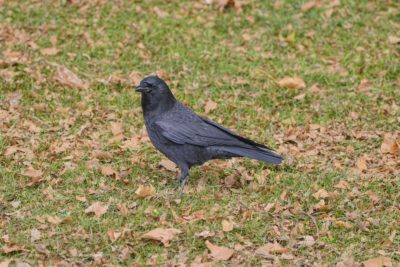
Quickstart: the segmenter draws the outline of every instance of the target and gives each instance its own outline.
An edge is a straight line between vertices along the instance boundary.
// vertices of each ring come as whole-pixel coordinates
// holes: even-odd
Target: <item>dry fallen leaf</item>
[[[315,193],[313,194],[314,198],[319,199],[324,199],[329,197],[329,193],[324,189],[321,189],[319,190]]]
[[[357,90],[360,92],[365,92],[369,91],[371,84],[369,80],[365,79],[363,79],[363,81],[362,79],[357,87]]]
[[[8,267],[10,265],[11,261],[11,259],[5,259],[1,261],[0,262],[0,267]]]
[[[400,44],[400,37],[394,36],[389,36],[388,39],[389,43],[392,44]]]
[[[41,49],[41,52],[43,55],[50,56],[56,55],[60,50],[54,47],[49,47],[51,48],[47,48]]]
[[[87,84],[71,71],[65,67],[60,65],[56,65],[56,70],[55,74],[54,79],[62,85],[65,86],[72,88],[83,89],[87,88]]]
[[[121,231],[115,231],[111,229],[108,229],[107,234],[111,241],[113,242],[117,240],[122,235],[123,231],[119,230]]]
[[[132,71],[128,76],[128,83],[132,85],[133,86],[139,85],[140,81],[141,81],[143,76],[138,72],[134,71]]]
[[[363,262],[364,266],[365,267],[389,267],[393,266],[391,259],[386,257],[380,256],[379,257],[371,259],[368,260]]]
[[[208,100],[205,104],[205,105],[204,109],[206,114],[207,114],[211,111],[217,108],[217,103],[211,100]]]
[[[349,230],[353,228],[353,225],[351,223],[344,221],[343,221],[337,220],[339,221],[335,221],[336,226],[340,228],[342,228],[349,229]]]
[[[107,212],[109,205],[110,204],[104,204],[100,202],[96,201],[98,202],[95,202],[91,205],[85,210],[85,213],[94,213],[95,215],[94,217],[98,219],[99,218],[105,213]]]
[[[121,214],[121,215],[125,216],[128,215],[128,209],[125,204],[121,203],[119,204],[117,204],[117,208],[118,208]]]
[[[33,178],[40,178],[42,175],[42,171],[33,169],[28,169],[24,171],[23,170],[22,175],[27,176]]]
[[[163,167],[167,170],[174,172],[178,171],[177,170],[177,167],[175,163],[167,159],[164,159],[159,162],[159,165]]]
[[[19,245],[14,244],[9,246],[8,245],[4,245],[4,246],[0,248],[0,252],[4,253],[5,254],[13,253],[14,252],[23,251],[25,250],[24,247]]]
[[[343,181],[339,181],[336,185],[335,183],[334,188],[341,189],[349,189],[350,187],[350,186],[347,182],[342,180]]]
[[[301,9],[303,12],[307,12],[309,10],[313,8],[318,7],[319,3],[319,2],[315,0],[311,0],[307,2],[302,5]]]
[[[152,185],[148,186],[143,185],[139,185],[137,191],[136,189],[135,194],[139,196],[140,198],[144,198],[153,196],[156,192],[155,188]]]
[[[284,77],[284,78],[279,81],[278,80],[278,85],[281,87],[292,89],[304,89],[306,86],[305,82],[299,77]]]
[[[32,229],[31,230],[31,241],[32,243],[36,241],[41,239],[41,233],[38,229],[34,228]]]
[[[181,233],[182,232],[178,229],[172,228],[165,229],[161,228],[157,228],[155,229],[154,229],[149,232],[142,235],[142,238],[145,239],[155,240],[161,242],[165,247],[169,247],[170,245],[170,243],[169,243],[175,236],[176,235]]]
[[[212,243],[207,240],[206,239],[205,243],[208,249],[210,250],[211,254],[212,257],[217,260],[229,260],[232,256],[234,252],[232,249],[225,247],[213,245]]]
[[[115,122],[110,124],[112,125],[110,126],[113,136],[117,136],[123,133],[124,132],[123,128],[123,124],[119,122]]]
[[[227,220],[222,220],[222,230],[225,232],[229,232],[233,230],[234,226],[232,222]]]
[[[117,173],[115,172],[117,171],[113,170],[113,168],[109,165],[105,165],[107,166],[103,166],[102,165],[101,170],[102,175],[109,176],[111,176]]]
[[[357,170],[363,171],[368,169],[366,168],[368,168],[366,159],[363,157],[359,157],[361,158],[358,158],[356,162],[356,167],[359,169]]]
[[[275,242],[276,243],[268,243],[258,248],[255,252],[255,254],[264,257],[268,257],[272,254],[280,254],[285,253],[289,250],[288,249]]]
[[[46,215],[45,216],[47,221],[52,224],[55,225],[57,225],[61,223],[62,221],[61,219],[56,216]]]
[[[395,137],[390,134],[386,134],[385,133],[383,142],[381,145],[381,152],[384,153],[389,153],[395,155],[398,153],[400,148],[398,142],[397,142]]]
[[[215,232],[209,231],[210,230],[205,230],[203,231],[195,234],[196,237],[200,237],[204,238],[211,237],[215,236]]]

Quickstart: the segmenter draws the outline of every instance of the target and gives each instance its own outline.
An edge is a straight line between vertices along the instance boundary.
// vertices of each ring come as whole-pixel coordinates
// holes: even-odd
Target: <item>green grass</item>
[[[269,1],[249,1],[238,14],[233,7],[222,11],[201,1],[125,1],[72,4],[62,1],[50,1],[46,4],[33,1],[0,1],[0,109],[8,114],[0,122],[0,248],[0,260],[11,259],[36,264],[40,262],[85,265],[146,265],[153,256],[159,265],[174,264],[185,254],[188,265],[207,250],[204,238],[194,235],[207,229],[216,235],[207,238],[212,244],[233,248],[239,243],[245,248],[235,252],[232,259],[219,265],[261,265],[271,261],[254,255],[254,251],[263,244],[278,242],[294,257],[289,260],[278,254],[276,260],[282,264],[307,265],[315,263],[333,265],[343,260],[345,253],[359,262],[385,254],[394,264],[400,261],[399,209],[400,193],[400,156],[380,153],[384,133],[400,136],[400,45],[388,42],[389,35],[399,37],[400,5],[395,1],[341,1],[341,5],[330,7],[330,1],[323,1],[321,7],[302,12],[302,1],[281,1],[280,7]],[[177,98],[203,115],[206,100],[212,99],[219,105],[207,116],[259,142],[266,143],[284,153],[287,159],[282,167],[274,167],[248,160],[218,161],[192,169],[186,192],[179,202],[174,188],[175,174],[158,166],[162,157],[145,138],[137,149],[122,149],[120,141],[111,142],[111,122],[123,122],[125,138],[142,136],[143,123],[139,95],[134,92],[134,84],[125,81],[132,71],[145,75],[158,71],[167,76],[167,81]],[[55,63],[65,66],[91,85],[83,90],[64,87],[54,81]],[[176,228],[182,231],[169,247],[141,239],[141,235],[157,227]],[[100,166],[110,165],[124,178],[117,180],[87,166],[95,150],[107,152],[112,156],[98,160]],[[295,90],[278,87],[277,82],[286,76],[299,76],[306,82],[306,89]],[[84,210],[95,201],[109,203],[109,210],[97,220]],[[322,188],[335,194],[326,199],[327,210],[316,210],[315,206],[319,201],[312,195]],[[157,190],[153,198],[141,199],[135,193],[139,184],[153,185]],[[43,172],[41,182],[30,185],[31,179],[20,174],[30,166]],[[368,169],[363,173],[356,172],[355,161],[362,156],[368,157]],[[228,217],[237,225],[232,232],[222,232],[221,221]],[[125,228],[125,234],[113,242],[108,238],[107,231]],[[316,242],[313,246],[299,246],[298,242],[306,235],[313,236]],[[26,59],[13,64],[7,51],[21,52]],[[43,215],[57,216],[65,221],[55,226],[42,219]],[[226,188],[224,179],[233,174],[238,181],[235,189]],[[13,107],[9,104],[12,91],[21,93],[20,103]],[[43,55],[41,49],[54,46],[60,50],[56,55]],[[371,84],[365,93],[356,89],[364,78]],[[39,229],[41,238],[31,242],[31,229]],[[15,244],[23,249],[6,254],[4,249]],[[122,202],[130,213],[123,217],[117,207]],[[195,220],[196,211],[203,211],[207,220]],[[347,181],[348,189],[334,188],[339,181]],[[246,182],[244,174],[236,172],[242,167],[253,180]],[[19,152],[6,156],[6,150],[18,146]],[[29,129],[29,121],[40,128],[39,133]],[[4,71],[11,71],[15,76],[8,82]],[[166,12],[166,17],[159,17],[154,7]],[[337,220],[348,223],[352,228],[338,226]],[[275,204],[270,211],[263,211],[269,202]],[[358,218],[352,219],[348,212],[357,212]],[[87,202],[78,201],[77,196],[86,196]],[[302,101],[294,98],[302,93],[306,95]],[[325,14],[331,7],[334,11],[329,18]],[[312,90],[313,84],[319,85],[319,93]],[[287,37],[294,34],[294,40],[287,42]],[[363,232],[361,224],[366,225],[368,230]],[[373,191],[379,199],[370,196]],[[54,152],[64,144],[65,148]],[[264,177],[263,183],[256,177]]]

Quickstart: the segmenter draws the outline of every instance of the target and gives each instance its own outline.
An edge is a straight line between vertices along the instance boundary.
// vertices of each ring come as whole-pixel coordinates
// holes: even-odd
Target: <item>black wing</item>
[[[196,117],[196,119],[189,121],[164,120],[155,122],[154,126],[164,137],[178,144],[188,144],[207,147],[214,147],[235,154],[239,156],[243,156],[263,161],[278,164],[284,159],[281,156],[275,153],[265,146],[240,136],[232,131],[206,118]]]

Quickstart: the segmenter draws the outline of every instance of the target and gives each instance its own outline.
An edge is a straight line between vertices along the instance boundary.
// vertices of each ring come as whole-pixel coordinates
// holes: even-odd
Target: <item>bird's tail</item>
[[[275,164],[279,164],[283,161],[283,157],[280,155],[270,150],[262,148],[256,147],[252,148],[248,148],[229,146],[222,146],[221,150],[237,155],[237,156],[246,157],[269,163]]]

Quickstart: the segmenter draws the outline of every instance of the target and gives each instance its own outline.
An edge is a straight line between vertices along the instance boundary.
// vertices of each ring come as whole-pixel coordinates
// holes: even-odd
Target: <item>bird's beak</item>
[[[139,85],[139,86],[136,87],[136,92],[145,92],[148,90],[146,88]]]

